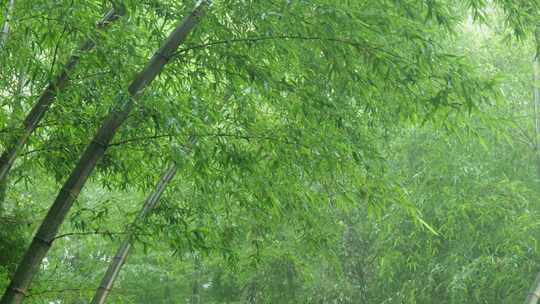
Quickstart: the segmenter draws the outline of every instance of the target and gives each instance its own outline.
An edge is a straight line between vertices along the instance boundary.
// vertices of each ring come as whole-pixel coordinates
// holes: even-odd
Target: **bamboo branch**
[[[88,232],[71,232],[58,235],[54,237],[54,241],[55,240],[62,238],[73,236],[80,236],[99,235],[105,235],[109,236],[118,235],[125,235],[129,233],[130,232],[120,232],[100,231],[92,231]],[[139,235],[149,235],[147,234],[136,234]]]
[[[358,49],[371,50],[376,50],[395,58],[401,58],[400,56],[380,47],[369,46],[367,44],[352,40],[340,38],[323,37],[313,36],[289,35],[275,35],[273,36],[262,36],[243,38],[215,41],[183,48],[175,53],[175,56],[193,50],[202,49],[215,46],[224,45],[229,45],[239,43],[252,43],[271,40],[292,40],[315,41],[333,42],[352,46]]]
[[[309,146],[297,141],[289,140],[285,138],[274,137],[265,135],[255,135],[235,133],[204,133],[202,134],[191,134],[191,136],[200,137],[226,137],[244,140],[248,141],[252,140],[269,141],[279,142],[284,144],[300,146],[308,148]],[[150,136],[135,137],[120,141],[115,142],[108,144],[108,147],[114,147],[126,145],[135,144],[142,142],[174,137],[180,134],[169,133],[171,134],[161,134]],[[65,150],[76,147],[81,147],[84,143],[75,143],[70,145],[48,146],[44,148],[39,148],[22,153],[21,156],[25,156],[41,152],[61,150]]]
[[[44,290],[37,292],[32,292],[32,290],[31,289],[27,297],[34,297],[41,296],[45,294],[56,293],[60,293],[72,292],[79,293],[82,291],[91,291],[94,289],[88,288],[67,288],[63,289],[59,289],[55,290],[48,289],[50,290]],[[121,290],[115,290],[115,293],[124,293],[127,291],[123,289]]]

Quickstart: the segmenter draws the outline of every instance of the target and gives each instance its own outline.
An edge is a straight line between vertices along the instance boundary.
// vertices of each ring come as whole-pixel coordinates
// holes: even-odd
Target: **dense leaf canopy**
[[[88,303],[124,237],[135,245],[108,299],[112,303],[512,303],[525,300],[540,266],[538,219],[540,173],[538,104],[533,95],[539,1],[427,0],[407,1],[281,0],[277,1],[215,0],[171,57],[156,52],[195,6],[195,1],[0,0],[4,13],[0,18],[0,152],[8,151],[24,138],[5,178],[0,178],[0,289],[17,290],[11,280],[35,233],[58,194],[61,198],[84,151],[108,117],[122,110],[128,97],[135,106],[110,143],[99,143],[107,148],[56,236],[25,297],[27,303]],[[175,164],[177,172],[149,217],[136,216],[168,165]],[[139,97],[127,89],[153,55],[167,63]],[[50,94],[50,103],[34,131],[22,128],[26,118],[43,94]],[[98,23],[112,7],[119,13],[114,20]],[[66,82],[57,81],[64,72]]]

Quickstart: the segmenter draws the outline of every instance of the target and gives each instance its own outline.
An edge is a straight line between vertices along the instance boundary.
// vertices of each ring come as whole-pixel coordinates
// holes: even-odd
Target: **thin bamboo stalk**
[[[533,106],[534,132],[534,137],[533,141],[536,161],[537,171],[537,178],[540,178],[540,143],[539,139],[540,133],[540,120],[538,111],[540,104],[540,91],[538,85],[539,79],[540,33],[540,27],[537,27],[535,33],[536,42],[537,48],[535,56],[533,60]],[[524,303],[527,304],[537,304],[540,298],[540,271],[536,277],[535,281],[532,286],[530,290]]]
[[[21,128],[21,132],[16,132],[16,135],[12,137],[6,149],[0,157],[0,183],[4,183],[16,158],[18,153],[24,146],[30,136],[37,127],[43,117],[53,103],[58,92],[66,88],[69,82],[70,73],[74,70],[80,60],[81,54],[86,53],[93,49],[97,43],[92,39],[86,39],[79,47],[69,58],[59,73],[48,84],[26,117]],[[110,9],[97,24],[97,30],[105,30],[109,25],[123,15],[125,10],[121,7]]]
[[[537,304],[539,299],[540,299],[540,273],[538,273],[536,277],[535,281],[530,291],[527,296],[526,300],[525,300],[524,304]]]
[[[93,304],[104,304],[113,285],[116,280],[121,269],[126,260],[132,245],[134,234],[134,230],[128,230],[128,232],[108,267],[108,268],[91,302]],[[153,193],[148,196],[143,206],[133,224],[136,225],[143,221],[154,208],[157,204],[161,195],[176,173],[177,166],[174,162],[168,168],[162,176]]]
[[[2,27],[1,35],[0,40],[0,47],[1,47],[6,44],[7,41],[9,36],[10,30],[10,25],[11,15],[14,8],[15,2],[15,0],[9,0],[8,3],[5,14],[4,23]]]

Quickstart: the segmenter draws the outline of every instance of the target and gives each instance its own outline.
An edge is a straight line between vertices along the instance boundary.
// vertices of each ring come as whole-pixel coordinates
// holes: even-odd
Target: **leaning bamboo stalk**
[[[105,303],[107,297],[122,267],[126,260],[132,245],[134,235],[134,231],[130,229],[124,239],[108,267],[108,268],[91,302],[93,304],[101,304]],[[159,200],[161,195],[176,173],[177,166],[173,162],[162,176],[153,193],[149,195],[144,203],[143,207],[134,221],[134,226],[141,223],[155,207]]]
[[[119,101],[121,105],[110,112],[92,140],[86,148],[78,163],[61,189],[54,202],[40,226],[33,239],[2,298],[0,304],[10,304],[21,303],[25,296],[33,277],[52,244],[56,235],[68,212],[97,163],[103,156],[108,146],[118,129],[127,118],[134,106],[136,100],[143,92],[146,87],[151,83],[174,54],[180,44],[184,42],[189,34],[199,21],[210,1],[206,0],[201,0],[190,15],[185,18],[170,35],[161,48],[157,51],[144,68],[135,78],[128,88],[128,97]]]
[[[4,18],[4,22],[1,29],[0,36],[0,48],[2,48],[6,43],[8,39],[10,30],[10,25],[11,13],[14,7],[15,0],[9,0],[8,5],[5,12]],[[7,184],[7,180],[0,178],[0,215],[3,211],[3,203],[5,199],[6,190]]]
[[[24,146],[30,136],[37,127],[39,123],[54,101],[58,91],[62,90],[68,85],[70,73],[74,70],[78,63],[82,54],[90,51],[94,48],[96,44],[95,40],[89,38],[81,44],[78,48],[68,59],[66,63],[58,74],[50,81],[41,94],[39,98],[25,118],[20,132],[16,132],[16,135],[9,140],[6,150],[0,155],[0,183],[5,182],[18,153]],[[122,6],[110,9],[97,24],[96,28],[99,30],[105,30],[111,23],[115,21],[124,14],[125,10]]]

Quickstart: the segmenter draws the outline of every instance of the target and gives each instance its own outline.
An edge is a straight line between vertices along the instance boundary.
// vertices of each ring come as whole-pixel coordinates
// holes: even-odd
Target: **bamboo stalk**
[[[5,14],[4,23],[2,27],[0,42],[0,47],[2,47],[7,41],[9,36],[10,30],[10,21],[12,12],[14,8],[15,2],[15,0],[9,0],[8,3]]]
[[[210,1],[206,0],[201,0],[189,16],[182,21],[170,35],[161,48],[157,51],[144,68],[135,78],[129,87],[127,98],[118,102],[122,105],[111,111],[84,152],[79,161],[60,191],[33,239],[2,298],[0,304],[10,304],[21,303],[24,298],[32,279],[52,244],[53,240],[73,203],[78,196],[87,179],[105,152],[108,146],[118,129],[127,118],[134,106],[135,101],[143,92],[146,87],[152,82],[174,53],[180,44],[184,42],[189,34],[199,21]]]
[[[533,62],[533,105],[534,133],[534,137],[533,142],[536,161],[537,171],[537,178],[540,178],[540,143],[539,139],[540,133],[540,120],[538,114],[540,103],[540,91],[538,86],[539,76],[539,67],[540,45],[540,27],[537,27],[535,31],[536,44],[537,48]],[[535,281],[532,286],[530,290],[524,303],[527,304],[537,304],[540,297],[540,271],[536,277]]]
[[[128,233],[118,249],[107,270],[91,302],[93,304],[101,304],[105,303],[107,297],[115,282],[122,267],[126,260],[132,245],[134,234],[134,230],[129,230]],[[145,219],[150,212],[154,209],[158,202],[161,195],[174,176],[176,172],[177,167],[175,163],[172,163],[162,176],[156,187],[155,191],[150,195],[147,198],[143,206],[134,222],[134,226]]]
[[[539,138],[540,134],[540,121],[538,112],[540,104],[540,91],[538,86],[539,76],[539,59],[537,54],[533,60],[533,108],[534,130],[534,148],[536,160],[537,174],[537,178],[540,178],[540,142]]]
[[[527,296],[526,300],[525,300],[524,304],[537,304],[539,299],[540,299],[540,273],[538,273],[536,277],[535,281],[530,291]]]
[[[79,47],[69,58],[59,73],[48,84],[26,117],[21,128],[21,132],[14,137],[0,157],[0,184],[5,183],[10,170],[16,158],[18,153],[24,146],[30,136],[37,127],[39,123],[54,101],[58,91],[65,89],[69,82],[69,75],[76,67],[80,59],[81,54],[88,52],[95,47],[96,43],[93,39],[86,39]],[[97,30],[105,30],[109,25],[125,13],[125,11],[122,7],[110,9],[97,24]]]
[[[200,280],[202,264],[201,258],[197,252],[194,257],[194,269],[193,274],[192,291],[189,304],[200,304],[201,302],[200,289],[200,284],[201,284]]]

